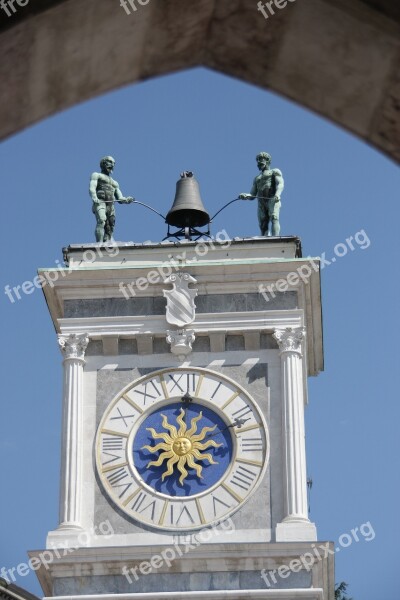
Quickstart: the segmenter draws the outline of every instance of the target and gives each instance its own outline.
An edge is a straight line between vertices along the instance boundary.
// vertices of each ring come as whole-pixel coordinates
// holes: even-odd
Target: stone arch
[[[357,135],[395,160],[400,161],[400,42],[399,29],[400,7],[391,0],[278,0],[268,3],[274,14],[268,9],[267,18],[259,11],[255,0],[150,0],[129,0],[130,14],[113,0],[35,0],[24,6],[16,6],[17,0],[13,0],[16,10],[10,17],[2,12],[0,24],[0,140],[56,112],[115,88],[167,73],[202,65],[278,93],[320,114]]]

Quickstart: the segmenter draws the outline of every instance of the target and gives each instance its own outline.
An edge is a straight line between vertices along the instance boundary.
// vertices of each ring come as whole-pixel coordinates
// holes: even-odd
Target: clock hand
[[[233,428],[236,427],[240,429],[249,419],[245,419],[236,417],[232,423],[221,430],[211,435],[205,436],[205,439],[213,438],[225,431],[229,428]],[[182,396],[181,400],[184,405],[184,409],[183,422],[187,423],[186,422],[186,418],[187,408],[193,400],[193,399],[189,393],[189,391],[185,391],[187,392]]]
[[[215,437],[230,428],[238,427],[239,429],[250,419],[244,419],[236,417],[233,423],[227,426],[216,433],[206,436],[205,440],[206,439]]]
[[[186,417],[187,409],[190,404],[193,400],[188,391],[187,391],[181,399],[184,405],[184,409],[183,422],[186,423]]]

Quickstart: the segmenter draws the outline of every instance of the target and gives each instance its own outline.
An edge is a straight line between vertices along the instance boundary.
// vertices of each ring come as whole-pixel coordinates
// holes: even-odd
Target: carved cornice
[[[66,360],[67,359],[75,359],[84,360],[85,351],[89,342],[89,336],[85,333],[78,335],[74,334],[66,335],[59,335],[58,340],[60,348]]]

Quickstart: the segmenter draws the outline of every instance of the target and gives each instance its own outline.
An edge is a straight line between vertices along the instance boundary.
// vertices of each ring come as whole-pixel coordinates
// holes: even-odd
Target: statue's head
[[[108,174],[112,172],[115,166],[115,159],[110,156],[106,156],[101,159],[100,163],[100,167],[102,171],[102,172],[106,172]]]
[[[260,170],[264,170],[265,168],[269,168],[270,164],[271,164],[272,158],[270,154],[266,152],[260,152],[256,157],[257,165]]]

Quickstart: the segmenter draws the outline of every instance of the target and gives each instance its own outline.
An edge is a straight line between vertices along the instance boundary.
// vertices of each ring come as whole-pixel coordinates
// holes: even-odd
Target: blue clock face
[[[256,404],[244,389],[228,378],[207,369],[192,367],[155,371],[126,386],[112,401],[100,422],[97,437],[96,459],[98,472],[104,491],[125,514],[140,523],[166,531],[188,531],[202,528],[206,524],[217,523],[240,508],[261,482],[268,464],[268,430],[263,416]]]
[[[229,427],[217,413],[206,406],[192,403],[185,407],[181,402],[175,402],[157,409],[146,417],[138,429],[133,442],[133,462],[143,482],[158,492],[171,496],[192,496],[206,491],[211,488],[223,477],[231,462],[233,451],[232,436]]]

